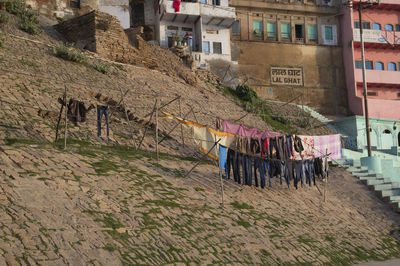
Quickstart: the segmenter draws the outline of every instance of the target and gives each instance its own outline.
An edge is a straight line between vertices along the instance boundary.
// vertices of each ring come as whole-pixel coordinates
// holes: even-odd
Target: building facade
[[[155,39],[161,46],[168,47],[173,46],[174,42],[184,42],[188,45],[195,61],[195,65],[203,67],[207,67],[209,61],[215,59],[219,59],[231,61],[230,33],[229,29],[235,20],[235,9],[229,6],[228,0],[198,0],[178,1],[162,0],[156,9],[155,26]],[[153,0],[147,1],[150,6]]]
[[[367,92],[370,123],[371,146],[375,149],[382,150],[391,150],[400,145],[400,48],[400,2],[396,0],[381,0],[380,4],[362,10],[362,17],[363,35],[365,51]],[[359,149],[366,147],[365,120],[364,98],[360,36],[360,22],[357,8],[342,7],[342,28],[343,58],[345,67],[348,98],[350,111],[357,116],[338,121],[339,128],[345,131],[351,130],[351,142]]]
[[[248,77],[248,83],[261,97],[277,99],[281,101],[292,101],[313,107],[322,113],[333,114],[346,113],[347,102],[340,33],[340,10],[341,0],[230,0],[230,5],[236,9],[236,21],[232,28],[231,33],[233,60],[238,60],[239,66],[239,71]]]

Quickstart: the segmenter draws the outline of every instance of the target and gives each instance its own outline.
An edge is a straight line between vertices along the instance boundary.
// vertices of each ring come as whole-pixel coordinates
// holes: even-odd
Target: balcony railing
[[[207,4],[202,3],[201,0],[191,1],[182,1],[179,7],[179,11],[176,11],[173,6],[174,1],[168,0],[163,0],[161,4],[161,13],[173,14],[180,15],[178,14],[185,15],[203,16],[221,18],[235,19],[235,8],[226,6]]]
[[[363,38],[364,42],[369,43],[393,44],[400,44],[400,32],[393,31],[377,30],[364,29],[363,32]],[[360,42],[360,29],[353,29],[353,40],[356,42]]]

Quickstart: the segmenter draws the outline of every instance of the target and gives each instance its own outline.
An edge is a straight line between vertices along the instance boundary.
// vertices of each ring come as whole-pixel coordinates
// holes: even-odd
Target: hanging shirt
[[[175,0],[173,3],[173,7],[175,10],[175,12],[179,12],[180,10],[181,1],[179,1]]]

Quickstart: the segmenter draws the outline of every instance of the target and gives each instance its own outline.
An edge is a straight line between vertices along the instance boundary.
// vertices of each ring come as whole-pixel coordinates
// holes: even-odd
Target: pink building
[[[362,10],[364,35],[366,68],[366,76],[368,88],[368,99],[369,117],[388,119],[400,119],[400,0],[380,0],[381,4]],[[344,7],[342,19],[342,34],[344,65],[345,67],[349,106],[350,111],[356,115],[365,115],[364,109],[363,88],[360,40],[360,26],[358,10]]]

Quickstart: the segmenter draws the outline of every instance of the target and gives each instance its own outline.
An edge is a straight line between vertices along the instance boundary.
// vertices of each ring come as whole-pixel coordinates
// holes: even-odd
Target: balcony
[[[393,47],[393,45],[399,45],[400,43],[400,32],[393,31],[377,30],[364,29],[363,32],[363,38],[365,45],[366,48],[370,47],[371,48],[376,46],[377,47],[383,47],[388,46]],[[353,39],[355,43],[356,41],[355,47],[359,47],[360,46],[359,41],[360,43],[360,29],[353,29]]]
[[[173,6],[173,1],[167,0],[163,0],[161,4],[161,20],[176,22],[193,23],[199,16],[203,16],[203,22],[208,25],[229,26],[234,22],[235,18],[235,8],[230,7],[226,6],[222,6],[203,4],[200,3],[200,0],[196,1],[188,2],[181,2],[179,11],[177,13]]]
[[[388,71],[370,70],[366,70],[366,75],[367,83],[372,85],[373,84],[387,86],[399,86],[400,82],[400,72],[398,71]],[[360,69],[355,69],[355,81],[358,83],[362,83],[363,79],[362,78],[362,70]]]

